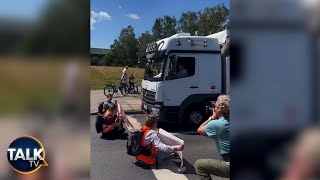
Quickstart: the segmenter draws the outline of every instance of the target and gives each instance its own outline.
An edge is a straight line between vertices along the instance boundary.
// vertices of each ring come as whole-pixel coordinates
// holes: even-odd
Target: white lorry
[[[172,123],[185,124],[193,126],[198,126],[205,118],[205,106],[216,99],[219,94],[229,94],[229,68],[230,70],[229,58],[227,54],[221,54],[221,50],[225,48],[224,44],[229,41],[229,31],[226,30],[221,32],[207,36],[192,36],[188,33],[180,33],[153,43],[149,44],[146,53],[147,62],[144,77],[142,81],[142,110],[148,114],[152,114],[158,117],[158,121]]]

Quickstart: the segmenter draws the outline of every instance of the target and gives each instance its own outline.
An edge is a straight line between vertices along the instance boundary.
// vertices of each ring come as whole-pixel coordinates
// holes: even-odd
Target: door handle
[[[190,86],[191,90],[192,89],[198,88],[198,86]]]

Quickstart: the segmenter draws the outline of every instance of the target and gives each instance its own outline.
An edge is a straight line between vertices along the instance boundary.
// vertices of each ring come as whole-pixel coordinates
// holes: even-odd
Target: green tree
[[[99,65],[100,58],[96,56],[93,56],[91,59],[91,64],[92,66],[96,66]]]
[[[110,52],[106,54],[106,55],[103,60],[103,63],[102,64],[106,66],[116,66],[120,64],[118,64],[119,58],[118,54],[118,49],[121,49],[120,45],[118,41],[118,40],[115,39],[113,44],[110,47]]]
[[[210,8],[205,8],[203,12],[198,12],[199,20],[199,27],[198,35],[202,35],[205,36],[211,34],[209,33],[213,33],[221,31],[225,29],[228,25],[229,14],[230,14],[229,10],[224,4],[220,4]]]
[[[174,16],[172,17],[168,16],[164,16],[162,23],[163,37],[164,38],[171,36],[177,33],[177,21],[175,17]]]
[[[147,31],[141,34],[141,35],[138,39],[138,49],[137,56],[140,57],[144,56],[146,53],[146,49],[148,44],[156,40],[155,39],[149,32],[150,31]]]
[[[138,48],[138,42],[136,38],[135,37],[134,29],[131,25],[126,28],[122,29],[119,37],[114,42],[110,47],[110,53],[108,53],[105,57],[103,61],[103,64],[110,66],[127,66],[125,65],[131,66],[136,65],[138,60],[137,54]]]
[[[190,35],[195,35],[195,32],[198,31],[199,27],[198,29],[199,18],[196,12],[193,12],[189,11],[185,13],[182,13],[180,20],[179,18],[178,26],[178,30],[182,32],[186,32],[192,34]]]
[[[158,40],[163,38],[163,27],[162,29],[163,19],[161,18],[157,18],[155,21],[155,22],[152,28],[152,32],[155,39]]]
[[[121,49],[116,50],[121,54],[117,54],[120,56],[120,60],[122,60],[122,62],[121,64],[125,66],[125,65],[132,66],[136,64],[138,59],[137,54],[136,54],[138,50],[138,42],[136,38],[135,37],[134,29],[132,26],[128,26],[127,28],[122,29],[122,30],[119,37],[119,42]]]
[[[158,18],[156,19],[154,24],[152,28],[152,33],[156,40],[159,40],[173,35],[177,33],[177,21],[175,17],[167,16],[162,17],[164,18]]]
[[[138,58],[142,57],[146,55],[146,49],[148,44],[155,41],[156,40],[155,37],[150,34],[149,31],[145,31],[147,32],[142,33],[140,37],[138,39],[138,50],[137,54]],[[140,61],[139,65],[137,66],[141,67],[144,67],[145,63],[144,61]]]
[[[114,61],[113,52],[112,51],[109,53],[107,53],[102,62],[102,65],[109,66],[114,66]]]

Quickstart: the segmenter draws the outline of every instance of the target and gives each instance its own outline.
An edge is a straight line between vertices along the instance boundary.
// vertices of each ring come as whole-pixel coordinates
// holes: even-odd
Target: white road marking
[[[132,118],[131,116],[127,116],[128,119],[135,129],[140,129],[141,125],[137,120],[136,118]]]
[[[183,174],[181,174],[175,173],[168,169],[160,169],[158,170],[154,169],[152,170],[155,176],[158,180],[188,180],[188,178]]]
[[[166,161],[159,162],[159,169],[152,169],[153,172],[155,176],[158,180],[188,180],[188,179],[185,175],[180,172],[179,171],[179,167],[176,166],[173,162],[169,160],[168,162],[168,160]]]

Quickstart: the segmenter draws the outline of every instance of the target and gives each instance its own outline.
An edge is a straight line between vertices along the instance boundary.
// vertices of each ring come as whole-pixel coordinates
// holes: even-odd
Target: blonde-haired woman
[[[198,132],[202,135],[210,137],[214,139],[218,150],[223,159],[200,159],[196,161],[195,166],[196,171],[200,178],[204,180],[211,180],[210,174],[217,176],[224,177],[230,177],[230,145],[229,130],[230,126],[229,117],[230,97],[226,95],[220,95],[217,99],[212,116],[206,121],[198,127]]]

